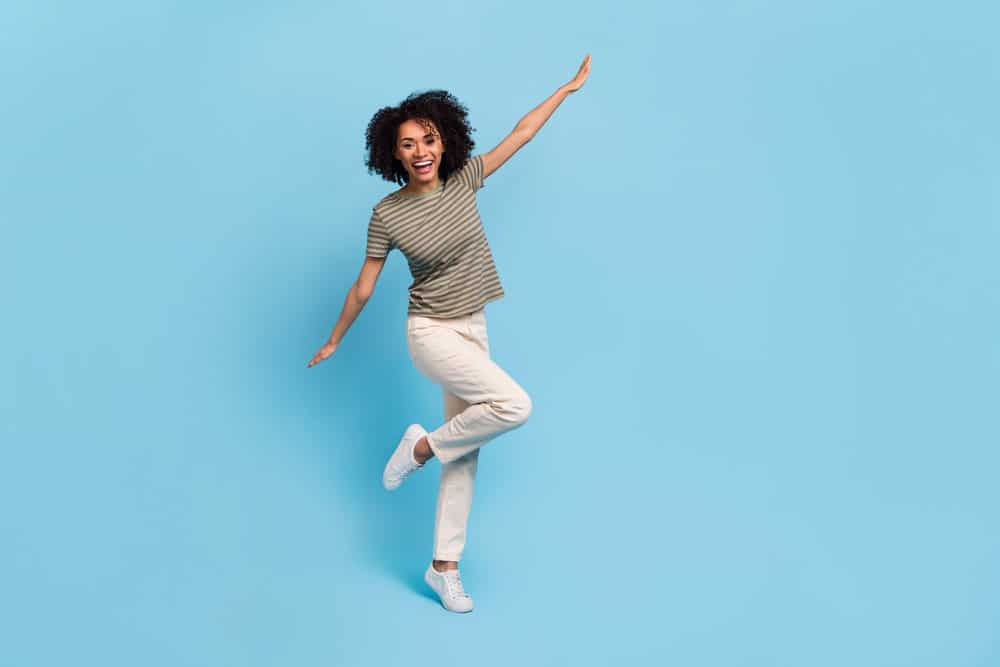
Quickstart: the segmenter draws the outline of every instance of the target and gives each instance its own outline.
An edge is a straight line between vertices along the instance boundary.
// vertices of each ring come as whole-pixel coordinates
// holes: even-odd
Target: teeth
[[[426,162],[422,162],[414,163],[414,166],[418,166],[417,167],[430,165],[433,161],[424,161]]]

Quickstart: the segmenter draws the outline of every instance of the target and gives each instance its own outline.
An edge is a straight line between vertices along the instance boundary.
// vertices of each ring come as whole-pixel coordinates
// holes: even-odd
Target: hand
[[[323,345],[310,361],[306,367],[309,368],[331,356],[339,344],[333,343],[329,341]]]
[[[563,87],[568,91],[566,92],[572,93],[581,88],[589,75],[591,59],[591,55],[587,54],[573,80],[572,80]]]

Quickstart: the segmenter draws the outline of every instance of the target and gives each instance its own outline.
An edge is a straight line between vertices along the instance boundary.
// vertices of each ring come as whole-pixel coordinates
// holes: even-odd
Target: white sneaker
[[[425,573],[425,581],[438,595],[443,606],[450,611],[463,613],[473,611],[473,600],[464,590],[458,569],[439,572],[431,564]]]
[[[417,441],[428,432],[419,424],[411,424],[404,433],[396,449],[387,462],[383,474],[383,485],[388,490],[393,490],[399,487],[407,476],[415,470],[422,468],[423,464],[418,463],[414,457],[414,449]]]

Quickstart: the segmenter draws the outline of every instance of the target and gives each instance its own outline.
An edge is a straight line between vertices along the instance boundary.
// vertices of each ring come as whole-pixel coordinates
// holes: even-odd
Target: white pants
[[[528,393],[490,358],[485,315],[481,309],[472,314],[445,319],[409,314],[407,320],[407,341],[410,355],[418,371],[442,388],[445,422],[427,435],[428,445],[441,464],[441,470],[434,533],[434,560],[459,561],[465,544],[466,528],[472,500],[479,448],[497,436],[524,424],[531,412],[532,404]]]

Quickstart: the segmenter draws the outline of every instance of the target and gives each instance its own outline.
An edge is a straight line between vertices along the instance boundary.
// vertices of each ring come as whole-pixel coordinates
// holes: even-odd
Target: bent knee
[[[525,422],[532,413],[533,403],[530,394],[524,393],[521,399],[522,399],[520,411],[521,413],[521,423]]]
[[[508,400],[505,401],[499,406],[506,420],[516,425],[520,425],[526,422],[532,411],[532,399],[527,393],[521,390]]]

